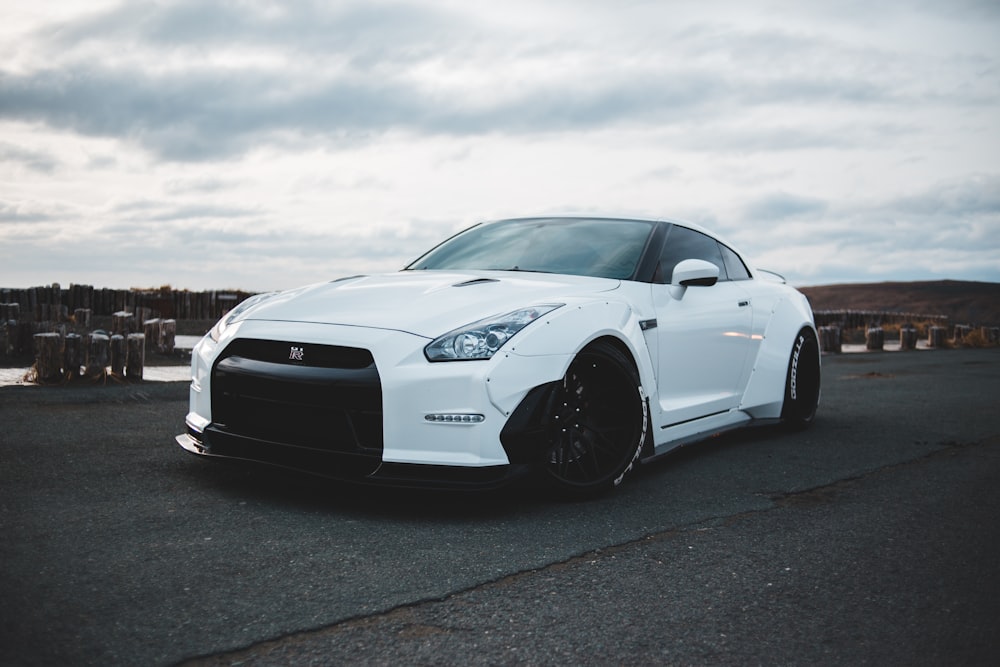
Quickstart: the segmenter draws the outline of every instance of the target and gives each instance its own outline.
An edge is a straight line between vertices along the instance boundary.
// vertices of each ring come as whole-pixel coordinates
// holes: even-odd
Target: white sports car
[[[659,456],[679,446],[739,426],[781,420],[800,427],[813,421],[820,395],[820,352],[811,309],[805,297],[777,276],[752,268],[732,246],[694,225],[672,221],[583,218],[531,218],[484,223],[457,234],[397,273],[355,277],[249,298],[225,316],[194,348],[187,429],[176,442],[195,454],[263,462],[341,479],[460,488],[496,486],[527,470],[538,470],[569,494],[591,494],[617,486],[637,462]]]

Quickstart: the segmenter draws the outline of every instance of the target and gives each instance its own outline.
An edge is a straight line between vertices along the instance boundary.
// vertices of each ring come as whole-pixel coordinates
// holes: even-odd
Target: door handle
[[[751,303],[747,300],[743,300],[745,301],[740,301],[738,304],[739,307],[745,307],[749,305]]]

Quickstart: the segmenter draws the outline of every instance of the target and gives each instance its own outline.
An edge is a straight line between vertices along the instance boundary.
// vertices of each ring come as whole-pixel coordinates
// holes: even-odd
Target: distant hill
[[[943,280],[938,281],[827,285],[799,288],[809,299],[814,310],[848,310],[904,312],[926,315],[946,315],[953,324],[989,325],[993,326],[1000,325],[1000,283]]]

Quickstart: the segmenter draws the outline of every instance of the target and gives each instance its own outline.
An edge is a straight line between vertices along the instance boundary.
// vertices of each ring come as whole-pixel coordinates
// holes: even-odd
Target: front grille
[[[255,339],[237,339],[227,346],[223,356],[239,356],[244,358],[281,364],[336,369],[365,369],[373,366],[374,362],[371,352],[365,349],[341,346],[325,345],[309,345],[301,343]],[[295,359],[297,355],[292,353],[293,348],[301,353],[301,359]]]
[[[252,453],[268,443],[283,451],[290,451],[288,447],[305,448],[381,460],[382,447],[382,406],[380,378],[371,353],[365,349],[240,338],[230,344],[216,362],[212,375],[212,431],[226,435],[227,450],[238,448],[233,439],[245,438],[247,445],[246,458],[264,458]]]

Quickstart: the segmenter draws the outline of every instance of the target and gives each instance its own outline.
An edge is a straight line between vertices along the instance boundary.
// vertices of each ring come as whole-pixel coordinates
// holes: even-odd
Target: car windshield
[[[508,220],[474,227],[444,242],[407,267],[407,270],[453,270],[460,269],[528,271],[621,279],[632,278],[655,224],[647,221],[602,219],[573,219],[561,218]]]

